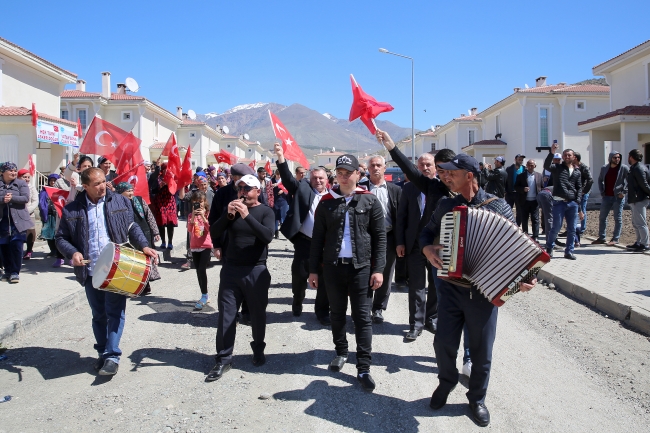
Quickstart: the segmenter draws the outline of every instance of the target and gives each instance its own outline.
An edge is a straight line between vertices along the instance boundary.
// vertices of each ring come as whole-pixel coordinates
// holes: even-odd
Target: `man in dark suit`
[[[521,226],[522,211],[516,206],[517,202],[517,194],[515,188],[516,179],[518,175],[524,172],[523,162],[526,156],[518,153],[515,157],[515,162],[506,169],[507,176],[506,181],[506,188],[505,199],[508,204],[515,210],[516,222],[518,226]]]
[[[293,298],[292,307],[293,315],[297,317],[301,315],[307,286],[307,279],[309,275],[309,263],[312,233],[314,224],[314,214],[320,200],[327,192],[327,176],[325,170],[319,167],[311,170],[310,180],[303,178],[299,180],[293,176],[283,155],[283,150],[280,144],[276,142],[274,150],[277,156],[277,165],[282,181],[290,196],[289,209],[280,230],[287,239],[294,244],[294,256],[291,269]],[[326,326],[330,324],[330,308],[325,288],[325,284],[321,283],[317,289],[315,304],[315,314],[320,323]],[[320,273],[318,279],[324,278]]]
[[[485,188],[485,192],[495,195],[501,198],[505,198],[506,184],[506,180],[507,174],[504,168],[505,160],[502,156],[497,156],[494,160],[495,169],[494,170],[490,164],[487,165],[488,172],[486,177],[487,181]]]
[[[401,290],[408,287],[408,274],[407,269],[406,258],[398,254],[396,258],[395,271],[394,275],[395,281],[395,285],[396,289]],[[404,180],[398,181],[393,183],[398,186],[404,191],[404,187],[410,182],[405,174],[404,176],[403,174]]]
[[[368,182],[359,184],[364,186],[379,199],[384,214],[386,235],[387,239],[386,258],[386,265],[383,272],[383,283],[374,293],[372,312],[373,322],[380,323],[384,322],[383,313],[387,308],[395,266],[396,252],[395,226],[397,219],[397,211],[402,191],[400,187],[385,180],[384,175],[386,168],[385,159],[381,156],[372,156],[368,162]]]
[[[517,196],[516,206],[521,209],[522,228],[525,233],[529,234],[528,221],[530,216],[532,223],[532,238],[537,242],[539,234],[539,205],[537,200],[537,196],[541,191],[543,187],[543,178],[542,174],[535,171],[536,165],[535,161],[531,159],[526,162],[526,170],[517,176],[515,184],[515,189]]]

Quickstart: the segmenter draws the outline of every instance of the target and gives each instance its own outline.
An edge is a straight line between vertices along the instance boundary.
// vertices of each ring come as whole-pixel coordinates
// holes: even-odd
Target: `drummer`
[[[119,342],[124,328],[125,318],[126,297],[116,293],[97,290],[92,285],[93,270],[103,248],[111,242],[121,244],[128,242],[137,249],[157,261],[157,253],[148,246],[148,241],[139,226],[134,223],[132,206],[130,200],[107,189],[106,179],[102,170],[98,168],[89,168],[79,175],[84,191],[78,194],[74,201],[65,206],[55,239],[58,250],[68,259],[72,260],[77,281],[84,286],[92,314],[92,327],[96,343],[94,347],[99,356],[93,367],[100,375],[111,376],[117,374],[121,352]]]

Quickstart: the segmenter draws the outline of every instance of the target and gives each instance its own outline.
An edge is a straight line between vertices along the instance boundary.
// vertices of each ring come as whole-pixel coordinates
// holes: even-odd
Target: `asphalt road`
[[[467,381],[464,377],[442,410],[432,412],[427,403],[437,384],[435,358],[432,346],[433,335],[426,332],[414,343],[404,342],[403,335],[408,330],[407,293],[399,292],[392,294],[384,325],[374,325],[372,374],[378,386],[372,395],[363,391],[355,379],[354,356],[339,374],[326,370],[334,355],[330,331],[316,322],[313,312],[314,292],[309,292],[304,315],[295,319],[291,313],[290,266],[292,252],[287,240],[273,241],[269,265],[273,277],[268,312],[266,366],[254,367],[251,362],[250,327],[238,326],[234,368],[219,381],[204,384],[204,377],[213,365],[216,313],[212,308],[194,313],[193,304],[200,297],[194,271],[178,272],[178,265],[164,264],[161,268],[162,280],[153,284],[153,295],[128,301],[126,326],[121,345],[124,352],[119,374],[110,380],[95,376],[92,366],[94,355],[89,308],[84,307],[61,316],[14,344],[0,363],[0,396],[13,395],[12,401],[0,404],[0,432],[122,431],[133,432],[205,432],[229,430],[252,431],[320,432],[359,431],[367,432],[480,431],[470,418],[465,396]],[[544,431],[548,432],[647,431],[650,414],[650,340],[553,290],[538,286],[529,294],[519,294],[501,308],[490,385],[486,402],[493,418],[489,429],[501,432]],[[219,264],[209,270],[210,290],[216,306]],[[52,275],[42,274],[44,284],[52,284]],[[350,334],[351,351],[355,340]]]

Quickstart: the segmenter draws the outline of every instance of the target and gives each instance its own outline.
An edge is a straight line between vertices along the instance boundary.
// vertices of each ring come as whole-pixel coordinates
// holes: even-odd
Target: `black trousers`
[[[496,333],[498,308],[487,300],[474,286],[470,289],[454,285],[437,277],[435,281],[438,291],[438,326],[434,341],[434,346],[439,372],[438,376],[440,384],[443,390],[450,391],[458,382],[458,371],[456,365],[456,360],[464,325],[469,342],[469,347],[472,363],[472,368],[469,383],[469,389],[466,395],[470,403],[483,403],[486,395],[490,373],[492,357],[492,351]]]
[[[431,267],[426,258],[421,252],[417,241],[412,249],[406,256],[409,278],[409,290],[408,294],[409,310],[409,322],[411,329],[421,330],[426,322],[434,319],[437,315],[438,300],[434,283],[434,275]]]
[[[516,205],[517,199],[516,193],[514,192],[506,192],[505,197],[505,199],[509,206],[515,211],[516,223],[520,227],[522,222],[521,211],[520,206]]]
[[[56,246],[55,240],[54,239],[50,240],[48,239],[47,241],[50,252],[55,254],[57,259],[64,259],[64,257],[59,251]]]
[[[292,274],[292,280],[293,306],[301,306],[306,295],[307,281],[309,274],[309,264],[311,241],[305,237],[297,235],[294,240],[294,256],[291,268]],[[319,286],[316,291],[315,308],[315,314],[319,319],[330,315],[330,308],[321,268],[318,275],[319,279]]]
[[[372,329],[370,310],[372,299],[372,291],[369,286],[370,274],[370,266],[356,269],[353,264],[324,264],[324,273],[327,277],[325,283],[331,310],[331,322],[333,338],[337,356],[348,356],[348,342],[346,336],[346,315],[349,296],[351,308],[351,313],[355,328],[355,334],[357,349],[357,369],[359,373],[369,372],[371,361]]]
[[[22,263],[24,241],[20,240],[12,240],[7,243],[0,245],[0,250],[2,254],[5,273],[9,276],[13,274],[19,275]]]
[[[210,249],[206,249],[200,252],[191,252],[191,256],[194,263],[197,275],[199,286],[202,294],[208,294],[208,289],[207,268],[211,258],[212,252]]]
[[[539,205],[536,199],[532,200],[527,200],[518,202],[518,207],[521,206],[522,210],[522,228],[525,233],[529,234],[528,223],[530,217],[532,226],[532,238],[537,240],[539,236],[539,227],[540,223],[539,214]]]
[[[395,282],[398,284],[408,284],[408,273],[406,257],[396,257],[395,268]]]
[[[391,231],[386,234],[387,239],[386,260],[386,265],[383,272],[383,285],[374,291],[372,307],[372,311],[380,310],[386,310],[390,295],[392,282],[395,268],[396,254],[396,245],[394,233]]]
[[[223,264],[220,274],[220,281],[218,297],[218,328],[216,336],[216,363],[228,364],[232,363],[232,355],[235,343],[236,327],[236,317],[237,311],[243,299],[247,301],[250,313],[253,340],[251,346],[255,354],[263,353],[265,346],[266,310],[268,303],[268,293],[271,280],[271,276],[266,265],[246,266],[235,266]]]

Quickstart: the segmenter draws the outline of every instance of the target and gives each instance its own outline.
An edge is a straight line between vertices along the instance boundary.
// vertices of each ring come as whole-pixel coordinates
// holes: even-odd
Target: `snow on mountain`
[[[219,116],[219,113],[213,112],[209,113],[208,113],[204,115],[206,119],[208,119]]]
[[[224,114],[229,114],[234,113],[238,111],[251,109],[260,108],[266,105],[268,105],[268,103],[263,103],[259,102],[259,103],[239,105],[228,110],[223,113]]]
[[[323,116],[329,119],[330,120],[335,121],[336,119],[335,117],[328,113],[323,113]]]

